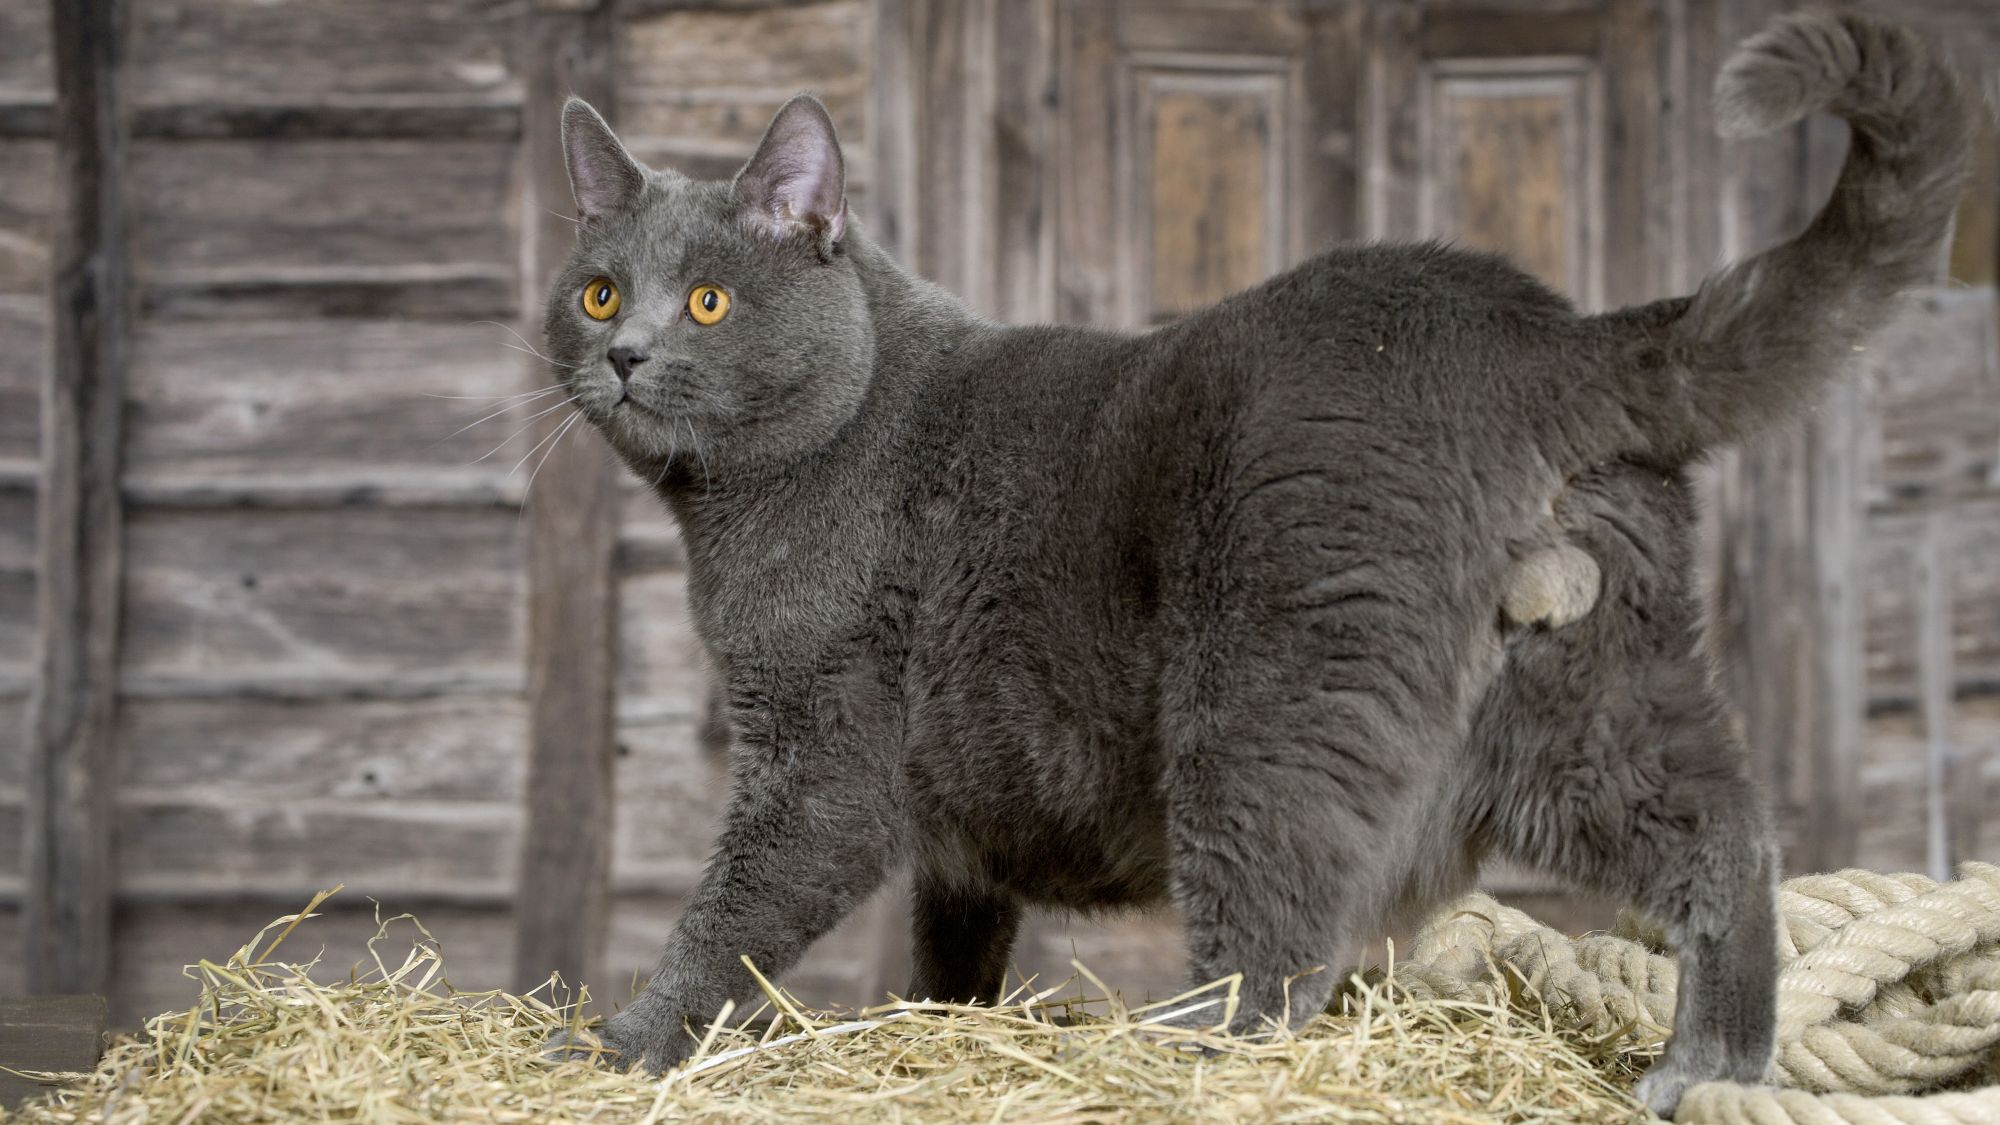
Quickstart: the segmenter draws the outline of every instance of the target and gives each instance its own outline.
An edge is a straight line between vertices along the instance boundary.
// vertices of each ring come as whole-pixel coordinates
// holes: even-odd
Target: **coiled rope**
[[[1988,1125],[2000,1121],[2000,1086],[1957,1090],[2000,1078],[2000,867],[1968,861],[1952,882],[1855,870],[1793,878],[1781,886],[1777,1048],[1767,1087],[1708,1082],[1685,1093],[1676,1120],[1755,1125]],[[1394,979],[1414,996],[1501,999],[1517,988],[1538,994],[1560,1020],[1594,1037],[1665,1036],[1671,1026],[1678,970],[1659,936],[1628,920],[1613,933],[1570,938],[1485,895],[1463,898],[1422,933]]]

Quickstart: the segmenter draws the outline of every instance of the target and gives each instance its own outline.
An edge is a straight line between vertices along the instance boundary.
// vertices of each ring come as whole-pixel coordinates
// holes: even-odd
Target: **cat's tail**
[[[1714,105],[1725,134],[1769,132],[1823,108],[1849,122],[1852,140],[1837,185],[1824,208],[1798,237],[1714,274],[1691,296],[1606,315],[1623,359],[1606,372],[1620,383],[1611,390],[1653,457],[1683,462],[1714,446],[1738,441],[1798,409],[1868,335],[1895,314],[1898,293],[1931,277],[1967,171],[1972,104],[1950,68],[1909,28],[1855,14],[1818,12],[1785,17],[1741,45],[1717,76]]]

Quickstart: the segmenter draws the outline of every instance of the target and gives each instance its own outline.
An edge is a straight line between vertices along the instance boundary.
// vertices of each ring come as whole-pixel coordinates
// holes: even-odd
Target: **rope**
[[[1968,861],[1952,882],[1855,870],[1789,879],[1780,890],[1777,1049],[1767,1087],[1712,1082],[1693,1088],[1683,1098],[1676,1120],[1741,1125],[1951,1125],[2000,1122],[2000,1087],[1943,1093],[1941,1089],[2000,1077],[2000,867]],[[1671,1028],[1677,981],[1677,964],[1660,952],[1662,936],[1628,919],[1613,933],[1570,938],[1487,896],[1468,895],[1419,934],[1408,962],[1395,968],[1395,982],[1414,997],[1469,998],[1500,1004],[1535,995],[1562,1022],[1594,1038],[1660,1041]]]

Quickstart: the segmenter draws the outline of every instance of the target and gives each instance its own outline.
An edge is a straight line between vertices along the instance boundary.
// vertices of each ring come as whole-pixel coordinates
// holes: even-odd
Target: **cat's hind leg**
[[[1351,605],[1343,622],[1294,625],[1251,619],[1255,640],[1203,650],[1170,671],[1162,720],[1163,786],[1167,807],[1172,894],[1183,918],[1193,986],[1241,973],[1231,1031],[1243,1033],[1300,1024],[1323,1011],[1363,939],[1374,933],[1397,893],[1418,834],[1420,796],[1435,782],[1434,754],[1448,737],[1414,716],[1449,710],[1421,708],[1408,693],[1382,684],[1397,673]],[[1175,1021],[1189,1027],[1222,1024],[1219,1006]]]
[[[920,872],[911,898],[913,974],[908,999],[993,1004],[1001,997],[1009,957],[1021,923],[1022,907],[1016,898],[999,889],[970,886]]]
[[[1469,767],[1481,781],[1474,794],[1476,831],[1499,851],[1583,886],[1627,900],[1664,925],[1680,960],[1673,1036],[1639,1090],[1654,1111],[1670,1115],[1688,1085],[1714,1079],[1756,1082],[1764,1077],[1773,1049],[1776,971],[1776,851],[1767,813],[1699,646],[1700,609],[1687,554],[1693,512],[1682,487],[1634,470],[1586,486],[1571,533],[1604,565],[1604,592],[1593,612],[1567,628],[1521,632],[1509,642],[1506,667],[1475,712]]]

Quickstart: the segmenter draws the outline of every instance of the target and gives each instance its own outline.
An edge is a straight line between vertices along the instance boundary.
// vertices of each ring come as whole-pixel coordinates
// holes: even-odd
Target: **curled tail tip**
[[[1716,76],[1713,101],[1719,133],[1730,138],[1771,132],[1824,108],[1842,116],[1895,108],[1899,93],[1937,69],[1921,39],[1905,26],[1852,12],[1815,10],[1783,16],[1738,46]]]

